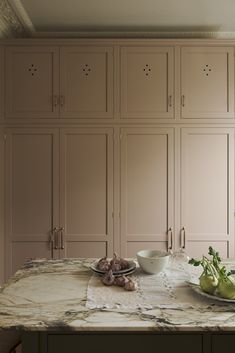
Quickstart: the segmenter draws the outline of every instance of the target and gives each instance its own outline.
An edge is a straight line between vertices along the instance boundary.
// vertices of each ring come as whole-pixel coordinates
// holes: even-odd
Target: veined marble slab
[[[86,304],[88,282],[92,274],[89,267],[92,260],[86,259],[41,260],[29,261],[13,276],[1,290],[0,295],[0,329],[39,331],[163,331],[235,331],[235,304],[220,303],[200,296],[192,291],[193,303],[198,300],[198,306],[185,308],[167,308],[157,307],[149,309],[95,309],[87,309]],[[182,287],[189,286],[182,279]]]

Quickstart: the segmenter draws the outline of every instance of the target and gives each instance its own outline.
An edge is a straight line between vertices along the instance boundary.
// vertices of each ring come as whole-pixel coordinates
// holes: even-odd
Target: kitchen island
[[[138,268],[135,279],[139,274],[142,279],[138,286],[147,285],[147,296],[140,287],[138,292],[128,292],[128,298],[121,287],[117,289],[121,291],[116,295],[123,295],[128,299],[126,305],[118,301],[107,296],[108,303],[106,306],[106,299],[97,304],[94,298],[89,294],[94,288],[93,297],[98,293],[102,294],[106,287],[99,288],[100,279],[91,273],[90,266],[92,260],[84,259],[42,260],[28,261],[7,283],[0,291],[0,330],[6,330],[19,331],[23,341],[23,353],[34,353],[72,353],[83,351],[89,353],[95,350],[105,352],[125,350],[136,352],[142,352],[145,348],[150,352],[164,347],[164,352],[168,353],[173,349],[181,352],[204,353],[211,352],[216,353],[229,346],[235,347],[235,304],[221,302],[209,299],[196,293],[187,283],[187,275],[183,269],[178,268],[177,281],[169,283],[169,278],[164,274],[152,276],[143,275]],[[166,291],[163,297],[159,290],[158,282],[163,284]]]

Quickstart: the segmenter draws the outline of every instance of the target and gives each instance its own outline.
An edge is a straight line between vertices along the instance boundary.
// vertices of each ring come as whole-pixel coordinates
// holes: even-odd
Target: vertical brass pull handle
[[[168,230],[168,251],[173,249],[173,229],[171,226]]]
[[[171,107],[172,107],[172,95],[169,95],[168,98],[168,106]]]
[[[59,249],[58,240],[57,234],[60,229],[61,228],[54,227],[52,231],[53,237],[53,247],[55,250]]]
[[[52,251],[54,248],[55,234],[54,230],[55,228],[51,230],[50,235],[50,240]]]
[[[186,234],[185,227],[182,227],[181,232],[181,248],[184,249],[185,249],[186,243]]]
[[[181,103],[182,107],[185,107],[185,95],[182,95],[181,98]]]
[[[65,102],[65,98],[64,95],[60,95],[60,106],[63,107]]]
[[[65,248],[64,243],[64,227],[62,227],[60,228],[61,240],[61,249],[63,250]]]

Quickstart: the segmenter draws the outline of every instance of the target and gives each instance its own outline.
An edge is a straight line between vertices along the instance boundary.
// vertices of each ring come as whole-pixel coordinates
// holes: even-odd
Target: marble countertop
[[[148,308],[144,307],[132,308],[92,308],[87,307],[87,289],[92,273],[89,267],[92,260],[86,259],[41,260],[28,261],[6,284],[0,291],[0,329],[14,329],[36,331],[155,331],[235,331],[235,304],[223,303],[203,297],[193,291],[182,276],[182,280],[178,286],[182,291],[186,291],[192,302],[184,305],[169,306],[153,305]],[[174,303],[174,296],[171,297]]]

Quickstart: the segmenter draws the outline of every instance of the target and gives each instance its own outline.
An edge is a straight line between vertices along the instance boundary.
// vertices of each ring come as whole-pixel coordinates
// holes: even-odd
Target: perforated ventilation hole
[[[149,76],[149,75],[151,71],[151,67],[150,69],[149,64],[146,64],[144,68],[143,69],[144,74],[145,72],[145,76]]]
[[[84,73],[85,77],[89,76],[89,74],[91,71],[91,66],[90,68],[89,64],[85,64],[82,69],[83,73]]]
[[[203,71],[205,74],[205,76],[209,76],[209,74],[212,70],[210,66],[207,64],[206,64],[203,69]]]
[[[37,68],[34,64],[30,64],[32,65],[28,68],[28,70],[31,74],[31,76],[35,76],[33,75],[37,72]]]

